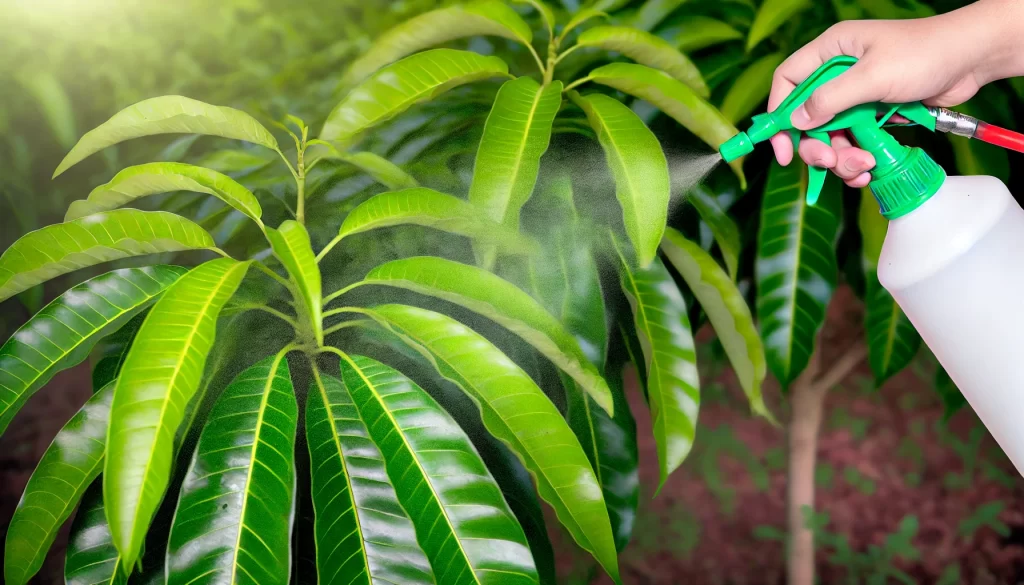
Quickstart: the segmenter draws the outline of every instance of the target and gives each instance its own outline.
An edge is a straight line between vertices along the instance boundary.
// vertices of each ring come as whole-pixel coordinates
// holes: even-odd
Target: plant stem
[[[824,402],[828,390],[847,376],[866,357],[867,349],[862,344],[856,343],[819,378],[821,348],[816,350],[807,369],[795,382],[790,392],[791,418],[788,441],[789,463],[787,490],[787,517],[789,541],[787,564],[787,585],[814,585],[815,575],[814,533],[807,525],[806,510],[813,512],[815,497],[815,473],[817,444],[823,413]]]
[[[328,306],[330,302],[359,286],[366,284],[364,281],[358,281],[340,289],[324,298],[323,303],[324,307]],[[325,317],[344,311],[340,309],[323,314]]]
[[[254,264],[256,267],[275,280],[280,284],[290,291],[292,290],[291,283],[286,280],[282,277],[270,269],[265,265],[261,262],[255,260]]]
[[[305,176],[304,153],[306,145],[305,140],[305,132],[303,132],[303,138],[302,147],[297,152],[297,176],[296,174],[297,192],[296,219],[300,224],[304,224],[305,212]]]
[[[320,251],[316,257],[318,263],[340,242],[343,236],[340,234],[334,238]]]
[[[271,307],[263,305],[252,305],[254,306],[245,307],[246,310],[257,310],[265,312],[278,318],[284,321],[297,330],[298,328],[298,324],[295,319],[282,312],[276,310]]]
[[[324,330],[324,334],[325,338],[329,335],[341,330],[351,327],[356,327],[365,325],[367,320],[363,319],[345,321],[329,328]]]
[[[567,93],[578,86],[591,80],[590,76],[581,78],[573,82],[568,85],[563,89],[563,93]]]
[[[581,47],[578,45],[574,45],[560,54],[554,59],[553,66],[557,66],[563,59]]]

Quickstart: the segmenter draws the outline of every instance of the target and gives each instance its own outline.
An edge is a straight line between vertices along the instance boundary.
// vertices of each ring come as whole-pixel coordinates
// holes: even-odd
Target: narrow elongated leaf
[[[571,31],[592,19],[601,17],[608,18],[608,14],[600,9],[591,6],[580,9],[574,13],[566,24],[561,34],[565,36],[567,31]]]
[[[470,202],[482,208],[491,219],[514,229],[519,228],[519,211],[533,193],[539,170],[541,157],[548,148],[553,122],[561,104],[562,83],[556,82],[543,87],[531,78],[521,77],[504,83],[499,91],[487,120],[477,154],[469,196]]]
[[[536,245],[528,239],[492,220],[481,210],[467,201],[426,188],[415,188],[379,194],[362,203],[350,212],[342,224],[339,234],[343,237],[379,228],[408,224],[424,226],[472,238],[476,241],[498,245],[507,253],[531,253]]]
[[[156,297],[186,272],[183,268],[167,266],[118,270],[96,277],[71,289],[53,301],[17,331],[0,349],[0,433],[2,433],[25,401],[57,373],[83,361],[101,338],[115,331],[154,301]]]
[[[631,110],[620,102],[603,94],[581,96],[577,94],[572,97],[585,112],[593,129],[597,133],[616,183],[616,195],[622,207],[626,232],[637,251],[640,266],[649,266],[655,257],[667,220],[670,191],[670,179],[667,161],[657,138]]]
[[[529,45],[532,40],[532,33],[528,24],[513,10],[504,3],[496,0],[487,0],[464,5],[447,7],[425,13],[407,20],[378,38],[367,52],[352,63],[342,80],[340,85],[347,87],[362,81],[381,68],[416,52],[443,44],[456,39],[474,36],[498,36]]]
[[[291,528],[294,510],[294,451],[298,413],[287,361],[282,352],[247,369],[228,386],[217,400],[208,418],[181,490],[168,542],[167,557],[167,585],[251,582],[270,585],[289,583],[291,554]]]
[[[58,166],[53,176],[57,176],[90,155],[115,144],[134,138],[159,134],[178,133],[210,135],[247,141],[277,150],[277,142],[273,135],[249,114],[233,108],[212,105],[185,97],[172,95],[147,99],[121,110],[107,121],[84,135]]]
[[[113,390],[113,384],[109,384],[91,398],[61,430],[44,454],[29,480],[22,497],[8,527],[5,550],[4,577],[7,585],[24,585],[39,571],[47,553],[62,525],[72,513],[85,491],[101,471],[104,452],[104,443]]]
[[[921,345],[920,335],[890,294],[878,281],[877,266],[888,222],[879,212],[878,205],[869,190],[862,189],[859,222],[862,239],[862,257],[866,283],[865,301],[866,305],[865,326],[869,351],[869,363],[875,378],[876,385],[881,386],[884,382],[907,366],[916,355]]]
[[[540,15],[549,33],[553,34],[556,21],[554,10],[542,0],[512,0],[513,3],[529,5],[533,7]]]
[[[717,199],[706,187],[699,185],[689,192],[687,201],[691,202],[703,221],[707,225],[719,247],[731,278],[735,280],[737,276],[739,257],[742,247],[739,229],[736,224],[720,205]]]
[[[723,346],[754,413],[773,420],[764,402],[762,392],[762,385],[767,373],[765,353],[746,300],[731,279],[707,252],[695,243],[688,240],[676,230],[669,228],[662,244],[663,252],[685,281],[703,309]]]
[[[15,294],[60,275],[107,261],[147,254],[195,249],[210,249],[215,246],[212,237],[195,223],[176,215],[164,212],[145,212],[132,209],[122,209],[98,214],[72,221],[48,226],[29,233],[19,239],[0,256],[0,300],[4,300]]]
[[[622,257],[620,268],[621,287],[632,309],[635,329],[641,345],[647,379],[647,392],[652,414],[652,424],[657,447],[660,474],[659,491],[669,476],[685,459],[693,445],[700,402],[699,385],[695,348],[685,301],[664,265],[658,259],[647,269],[632,269]]]
[[[312,333],[318,344],[322,344],[323,339],[322,320],[322,292],[321,275],[311,246],[309,234],[303,225],[293,220],[287,220],[280,225],[278,229],[269,228],[265,231],[275,255],[287,269],[301,296],[301,301],[305,306],[307,319],[300,320],[300,327],[312,327]]]
[[[825,316],[825,310],[837,283],[837,269],[834,246],[838,230],[840,194],[824,192],[815,206],[806,205],[807,168],[798,162],[785,167],[775,164],[770,168],[763,199],[755,270],[757,281],[757,314],[769,368],[785,387],[794,380],[806,367],[813,352],[816,338]],[[830,182],[826,182],[826,192],[830,189]]]
[[[480,408],[484,426],[513,450],[534,478],[541,497],[553,507],[559,519],[580,546],[595,556],[612,578],[619,582],[617,561],[611,527],[600,486],[578,441],[555,407],[530,377],[482,336],[449,317],[427,310],[401,305],[384,305],[366,313],[389,329],[430,360],[442,375],[462,387]]]
[[[58,142],[64,148],[69,148],[74,144],[77,134],[75,116],[71,101],[61,82],[51,72],[37,68],[30,68],[26,68],[14,75],[14,79],[27,91],[31,94]]]
[[[647,0],[640,8],[633,19],[632,26],[644,31],[651,31],[677,8],[683,4],[687,0]]]
[[[65,585],[125,585],[127,581],[127,571],[130,567],[123,567],[106,521],[102,490],[102,480],[96,480],[86,492],[72,524],[66,555],[65,568]]]
[[[369,272],[362,283],[398,287],[445,300],[472,310],[504,326],[527,342],[568,374],[607,411],[612,412],[612,398],[606,382],[568,331],[534,299],[514,285],[484,269],[437,257],[423,256],[386,262]]]
[[[427,559],[417,542],[415,528],[401,504],[389,477],[379,448],[373,441],[344,383],[339,379],[314,371],[314,381],[308,393],[306,412],[306,429],[312,464],[312,495],[315,512],[316,563],[319,582],[324,585],[371,583],[431,584],[435,582]]]
[[[796,14],[810,7],[812,3],[807,0],[766,0],[759,9],[749,31],[746,46],[748,52],[773,33]]]
[[[689,87],[660,71],[641,65],[625,63],[614,63],[598,68],[590,73],[589,78],[596,82],[619,90],[647,101],[674,119],[711,147],[717,151],[721,144],[739,132],[717,109],[692,91]],[[746,180],[742,170],[742,158],[729,164],[740,180],[742,189],[746,189]]]
[[[250,191],[226,175],[198,166],[180,163],[164,162],[139,165],[127,168],[118,173],[111,181],[94,189],[85,200],[73,201],[65,217],[65,222],[92,214],[117,208],[144,196],[175,191],[191,191],[213,195],[259,223],[262,213],[259,203]]]
[[[97,357],[92,369],[92,386],[94,392],[116,378],[133,341],[147,313],[143,310],[115,332],[99,341],[96,346],[93,355]],[[186,272],[182,268],[182,273]]]
[[[745,35],[726,23],[706,16],[694,15],[681,20],[678,24],[662,34],[672,44],[678,49],[687,54],[722,43],[742,39]]]
[[[365,151],[352,153],[342,152],[332,146],[328,147],[321,145],[315,146],[326,151],[318,158],[339,160],[353,165],[390,189],[394,190],[418,187],[418,182],[400,167],[388,160],[374,153]]]
[[[785,57],[784,53],[773,53],[763,57],[746,67],[730,88],[723,101],[720,110],[724,117],[734,125],[743,120],[768,98],[775,69],[780,65]]]
[[[348,143],[365,131],[400,114],[417,102],[428,100],[457,86],[492,77],[507,76],[508,70],[506,63],[497,57],[480,55],[472,52],[449,49],[434,49],[407,57],[379,71],[351,91],[332,111],[325,122],[320,138],[331,142]]]
[[[208,262],[194,269],[171,286],[149,313],[125,361],[115,389],[107,440],[108,448],[104,471],[104,501],[112,534],[125,566],[132,566],[138,557],[146,532],[166,489],[171,469],[175,433],[184,417],[186,407],[199,385],[207,355],[213,343],[218,313],[237,288],[249,266],[249,262],[238,262],[225,258]]]
[[[664,72],[691,88],[698,96],[706,98],[709,94],[709,90],[699,70],[688,57],[662,38],[636,28],[621,26],[599,26],[588,30],[580,35],[577,45],[595,47],[618,52],[638,63]]]
[[[509,509],[499,489],[468,438],[449,415],[422,389],[402,374],[369,358],[354,356],[343,358],[341,364],[343,379],[374,441],[385,455],[384,460],[400,501],[411,517],[420,543],[430,562],[438,583],[465,584],[537,584],[538,578],[524,533]]]

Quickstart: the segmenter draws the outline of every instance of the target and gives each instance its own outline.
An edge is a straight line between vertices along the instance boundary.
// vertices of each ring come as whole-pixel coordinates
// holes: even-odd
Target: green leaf
[[[468,237],[477,241],[499,245],[508,253],[530,253],[536,248],[535,244],[527,238],[489,219],[483,211],[467,201],[426,188],[416,188],[384,193],[372,197],[359,205],[347,215],[339,231],[340,236],[345,237],[379,228],[401,225],[420,225]]]
[[[381,449],[398,498],[411,517],[420,543],[430,562],[439,583],[508,584],[537,584],[538,578],[524,533],[505,502],[500,490],[469,440],[452,418],[422,389],[402,374],[374,360],[359,356],[343,356],[340,366],[344,381],[373,440]]]
[[[607,411],[612,412],[612,398],[607,384],[597,369],[589,361],[578,343],[562,324],[529,295],[514,285],[484,269],[437,257],[421,256],[388,262],[371,270],[361,284],[368,284],[398,287],[451,302],[476,312],[500,324],[516,334],[572,377]]]
[[[160,252],[215,248],[212,237],[195,223],[174,214],[163,212],[145,212],[132,209],[123,209],[98,214],[69,222],[51,225],[24,235],[0,256],[0,300],[4,300],[22,291],[60,275],[107,261]]]
[[[648,266],[654,260],[667,220],[670,191],[670,178],[667,161],[657,138],[629,108],[617,100],[602,94],[583,96],[573,93],[573,100],[584,110],[593,129],[597,133],[616,183],[616,195],[622,207],[626,232],[637,251],[638,260],[641,266]]]
[[[757,282],[757,315],[770,369],[785,388],[796,379],[808,364],[831,297],[837,282],[837,267],[834,247],[838,232],[841,196],[834,182],[826,181],[826,189],[815,206],[806,205],[807,168],[799,161],[786,167],[773,164],[769,171],[763,198],[755,269]]]
[[[939,367],[936,373],[934,384],[937,393],[938,393],[944,407],[943,420],[948,421],[953,415],[967,404],[966,399],[944,369]]]
[[[49,71],[39,68],[26,68],[14,75],[15,81],[31,94],[42,113],[60,146],[64,148],[69,148],[74,144],[77,133],[74,111],[71,101],[60,81]]]
[[[721,252],[731,279],[735,281],[738,273],[738,262],[742,247],[742,243],[738,226],[721,206],[717,198],[704,186],[698,185],[688,193],[687,199],[695,208],[703,221],[709,228]]]
[[[70,221],[95,213],[112,210],[145,196],[176,191],[191,191],[213,195],[262,225],[261,221],[262,211],[256,198],[249,190],[229,177],[212,170],[188,164],[163,162],[146,164],[130,167],[121,171],[109,182],[94,189],[85,200],[72,201],[64,220]]]
[[[195,453],[181,489],[167,548],[167,585],[186,584],[194,585],[249,581],[262,584],[289,584],[291,565],[291,528],[294,510],[294,453],[298,411],[285,353],[280,353],[256,364],[243,372],[227,387],[215,403],[200,437]]]
[[[746,48],[748,53],[763,40],[767,38],[786,22],[792,18],[798,13],[810,7],[812,3],[807,0],[766,0],[759,9],[748,33]]]
[[[706,98],[709,94],[709,90],[699,70],[688,57],[663,39],[650,33],[630,27],[622,26],[599,26],[588,30],[580,35],[577,44],[584,47],[595,47],[620,53],[642,65],[664,72],[691,88],[698,96]]]
[[[666,232],[662,247],[663,252],[685,281],[688,287],[703,309],[722,344],[754,413],[773,421],[773,419],[763,400],[762,385],[766,375],[765,352],[746,300],[733,281],[720,267],[711,256],[695,243],[688,240],[679,232],[670,228]]]
[[[356,577],[364,577],[363,581],[372,583],[431,584],[435,582],[427,559],[417,542],[415,528],[401,504],[386,471],[384,458],[369,434],[343,381],[314,370],[314,381],[308,392],[306,410],[306,429],[312,465],[312,494],[315,513],[315,532],[317,556],[317,573],[321,583],[353,583]]]
[[[738,40],[744,37],[742,33],[726,23],[706,16],[695,15],[684,18],[667,34],[663,34],[676,48],[685,53],[689,53],[730,41]]]
[[[589,78],[595,82],[611,87],[647,101],[674,119],[711,147],[717,151],[721,145],[739,132],[716,108],[696,94],[690,88],[663,72],[640,65],[624,63],[614,63],[598,68],[590,73]],[[741,158],[729,164],[740,180],[742,189],[746,189],[746,180],[743,174]]]
[[[99,276],[76,286],[53,301],[17,331],[0,349],[0,435],[27,399],[59,372],[84,361],[99,340],[117,330],[150,304],[168,287],[182,276],[187,270],[171,266],[156,266],[145,268],[133,268],[118,270]]]
[[[784,61],[785,55],[781,52],[767,55],[747,66],[730,88],[723,101],[720,110],[724,117],[734,125],[743,120],[767,99],[771,88],[774,71]]]
[[[125,585],[127,581],[127,573],[132,568],[122,565],[107,524],[103,505],[102,480],[95,480],[84,495],[71,527],[66,555],[65,570],[65,585]]]
[[[863,188],[861,194],[861,201],[858,221],[862,238],[862,259],[866,278],[865,313],[865,329],[869,351],[868,360],[878,386],[910,364],[920,348],[921,337],[888,291],[878,282],[877,265],[886,233],[888,221],[880,214],[876,200],[868,188]]]
[[[485,427],[514,451],[535,479],[540,496],[553,507],[559,519],[580,546],[595,556],[615,581],[619,582],[617,557],[609,520],[600,486],[578,441],[555,407],[531,378],[487,340],[467,327],[448,317],[431,311],[402,305],[384,305],[365,312],[393,332],[432,362],[441,375],[461,386],[480,408]]]
[[[93,391],[98,390],[117,377],[129,349],[147,313],[143,310],[133,317],[116,331],[98,342],[93,353],[96,357],[92,370],[92,385]],[[186,272],[182,268],[182,273]]]
[[[24,585],[38,572],[60,528],[72,513],[85,491],[101,471],[104,452],[104,443],[114,385],[109,384],[93,396],[63,428],[46,451],[29,480],[24,492],[7,530],[4,573],[5,583],[9,585]]]
[[[622,289],[628,300],[634,316],[634,326],[642,348],[647,379],[647,392],[652,414],[652,424],[658,453],[660,476],[658,492],[671,473],[682,464],[693,444],[700,402],[699,383],[694,342],[688,317],[686,303],[668,271],[658,258],[649,268],[636,270],[630,267],[621,253],[620,277]]]
[[[267,228],[266,234],[275,255],[287,270],[298,291],[305,308],[306,319],[302,319],[300,314],[300,327],[313,327],[312,333],[318,345],[323,343],[322,313],[322,290],[321,275],[312,249],[309,235],[304,226],[293,220],[286,220],[277,229]]]
[[[596,18],[608,18],[608,14],[600,9],[591,6],[580,9],[573,14],[570,19],[565,25],[561,34],[564,37],[568,32],[573,30],[590,20]]]
[[[329,142],[350,143],[363,132],[402,113],[417,102],[429,100],[455,87],[483,79],[508,75],[508,65],[495,56],[483,56],[472,52],[449,49],[434,49],[407,57],[377,72],[351,91],[332,111],[325,122],[320,138]]]
[[[246,141],[277,150],[278,144],[273,135],[249,114],[233,108],[212,105],[185,97],[172,95],[147,99],[121,110],[107,121],[84,135],[63,160],[54,173],[54,178],[90,155],[113,145],[130,139],[158,134],[177,133],[210,135]]]
[[[144,537],[168,484],[172,463],[175,432],[184,418],[186,407],[199,385],[206,358],[214,339],[217,315],[242,280],[250,264],[225,258],[208,262],[194,269],[170,287],[149,313],[124,363],[115,390],[107,441],[108,448],[104,471],[104,500],[113,538],[126,566],[132,566],[138,558]]]
[[[389,189],[394,190],[418,187],[419,183],[399,166],[380,156],[371,152],[358,152],[350,153],[342,152],[330,145],[317,144],[314,148],[324,148],[327,152],[318,158],[338,160],[351,164],[369,175]],[[319,160],[315,158],[311,160]]]
[[[485,125],[476,158],[469,196],[470,202],[483,209],[490,218],[513,229],[519,229],[519,211],[533,193],[539,170],[541,157],[548,148],[554,119],[560,108],[562,85],[559,81],[542,87],[531,78],[521,77],[504,83],[498,93]]]
[[[633,19],[631,25],[636,28],[645,31],[651,31],[677,8],[687,1],[685,0],[647,0],[640,8]]]
[[[452,6],[424,13],[409,19],[379,37],[365,54],[354,61],[340,82],[343,87],[349,87],[362,81],[381,68],[414,53],[461,38],[476,36],[496,36],[506,38],[529,46],[532,41],[532,33],[528,24],[512,9],[502,2],[494,0],[487,0],[460,6]]]
[[[540,0],[511,0],[513,3],[530,5],[539,13],[549,33],[553,34],[556,21],[554,10],[547,4]]]

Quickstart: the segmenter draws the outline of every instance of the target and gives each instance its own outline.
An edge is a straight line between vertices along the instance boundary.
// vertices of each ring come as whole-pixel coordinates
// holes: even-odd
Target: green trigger
[[[808,166],[809,177],[806,200],[809,205],[813,205],[817,202],[827,174],[826,168],[822,167]],[[810,131],[806,133],[808,137],[824,142],[826,144],[831,145],[830,135],[826,132],[820,132]]]

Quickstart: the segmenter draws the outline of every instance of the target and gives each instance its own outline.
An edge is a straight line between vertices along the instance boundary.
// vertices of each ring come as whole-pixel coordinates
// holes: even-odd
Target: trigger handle
[[[808,166],[809,177],[806,198],[807,204],[813,206],[817,202],[827,174],[827,169],[823,167]],[[810,138],[817,139],[831,146],[831,140],[828,132],[809,131],[805,134]]]

